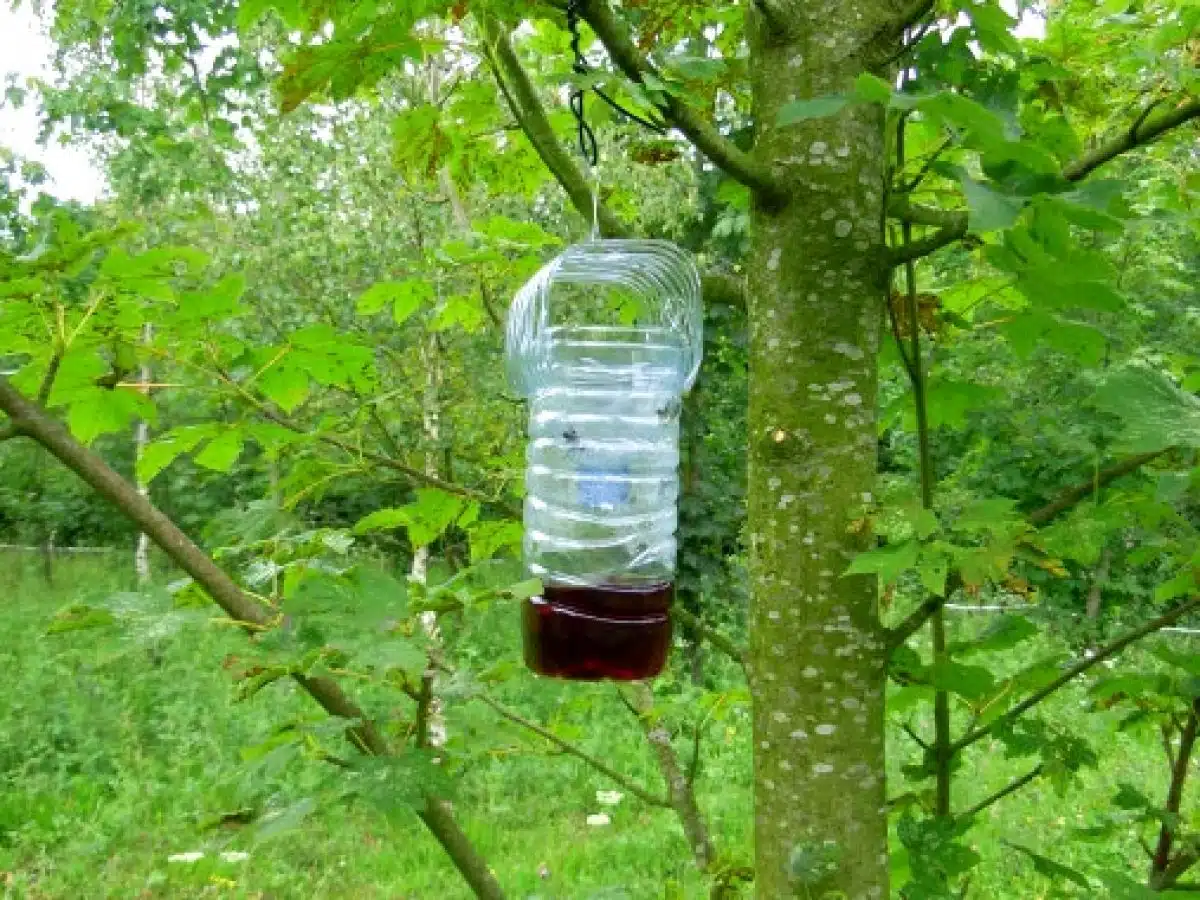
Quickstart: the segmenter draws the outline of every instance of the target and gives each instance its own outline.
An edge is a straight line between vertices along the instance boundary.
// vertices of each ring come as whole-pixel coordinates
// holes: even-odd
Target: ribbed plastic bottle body
[[[532,397],[526,479],[525,556],[530,573],[549,583],[565,585],[661,584],[672,580],[675,569],[678,485],[678,398],[669,393],[634,389],[618,380],[612,388],[592,387],[587,389],[549,388]]]
[[[525,614],[527,662],[538,672],[576,678],[643,678],[656,674],[664,664],[670,640],[669,606],[673,593],[676,553],[679,447],[679,347],[645,330],[639,334],[586,333],[560,334],[544,384],[531,395],[527,458],[524,554],[529,572],[543,581],[543,595],[529,602]]]

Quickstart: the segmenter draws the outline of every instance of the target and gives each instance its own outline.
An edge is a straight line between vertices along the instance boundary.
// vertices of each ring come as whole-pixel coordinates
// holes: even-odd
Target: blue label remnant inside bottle
[[[578,481],[579,498],[582,504],[594,508],[610,508],[623,504],[628,500],[630,488],[629,482],[623,475],[624,473],[586,469],[581,472],[584,477]]]

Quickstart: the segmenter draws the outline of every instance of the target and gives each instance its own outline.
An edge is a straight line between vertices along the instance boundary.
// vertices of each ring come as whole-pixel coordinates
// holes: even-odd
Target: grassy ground
[[[320,804],[299,828],[270,835],[229,818],[232,812],[289,807],[329,781],[331,767],[303,761],[278,772],[245,763],[240,750],[264,741],[273,725],[311,709],[290,685],[274,685],[249,702],[233,703],[233,683],[221,663],[245,649],[242,637],[205,616],[157,620],[131,638],[100,630],[47,636],[46,625],[61,607],[132,588],[115,564],[73,559],[60,564],[53,587],[45,584],[36,560],[0,558],[0,820],[0,881],[6,898],[246,897],[277,898],[455,898],[468,896],[437,847],[412,817],[386,818],[371,808],[340,803]],[[611,809],[608,827],[589,827],[585,817],[601,811],[594,792],[613,787],[591,770],[502,725],[476,704],[455,711],[450,725],[462,740],[486,740],[496,751],[480,756],[459,780],[455,799],[465,826],[514,898],[628,900],[706,896],[673,815],[627,797]],[[1061,795],[1045,780],[989,810],[968,838],[983,858],[971,897],[1056,897],[1005,840],[1017,842],[1084,870],[1118,869],[1140,877],[1144,864],[1133,840],[1086,844],[1068,841],[1068,832],[1106,810],[1119,782],[1130,781],[1157,798],[1164,791],[1162,753],[1149,734],[1117,734],[1109,717],[1082,714],[1083,693],[1074,691],[1048,706],[1050,720],[1069,723],[1101,752],[1102,764]],[[605,686],[575,686],[520,678],[506,687],[506,701],[529,714],[579,732],[579,742],[645,784],[661,783],[638,732]],[[748,859],[751,839],[748,720],[739,712],[710,731],[698,791],[718,844],[727,855]],[[965,806],[1030,767],[1030,760],[1005,760],[994,745],[974,751],[960,789]],[[515,616],[500,615],[489,627],[498,646],[516,648]],[[915,760],[913,743],[901,736],[892,741],[891,765],[895,768]],[[206,854],[197,862],[170,862],[168,856],[197,850]],[[221,852],[247,853],[246,859],[222,859]]]

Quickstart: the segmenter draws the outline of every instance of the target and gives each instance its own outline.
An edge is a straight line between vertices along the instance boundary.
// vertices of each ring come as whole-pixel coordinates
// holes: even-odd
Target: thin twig
[[[1170,450],[1161,450],[1138,455],[1107,466],[1090,479],[1065,490],[1053,500],[1042,507],[1027,514],[1026,519],[1034,526],[1041,527],[1071,509],[1082,500],[1091,495],[1099,488],[1135,471],[1142,466]],[[944,606],[947,599],[962,586],[961,573],[951,571],[943,596],[930,596],[898,624],[888,631],[888,646],[893,650],[902,645],[923,626],[936,611]]]
[[[1029,772],[1011,782],[1003,788],[959,814],[958,819],[964,819],[971,818],[993,805],[1000,800],[1014,793],[1040,776],[1044,771],[1044,764],[1038,764]]]
[[[656,107],[663,116],[686,136],[698,150],[729,175],[766,199],[779,200],[784,192],[768,167],[761,164],[722,135],[717,128],[682,99],[669,92],[653,98]],[[643,56],[626,29],[619,22],[607,0],[585,0],[581,4],[581,16],[592,28],[617,67],[635,84],[644,85],[646,75],[658,75],[653,65]]]
[[[600,232],[606,237],[629,237],[629,229],[604,203],[595,201],[592,186],[580,168],[562,146],[555,134],[527,71],[513,48],[509,31],[491,15],[481,15],[480,20],[483,35],[482,52],[509,108],[535,151],[566,193],[575,209],[590,223],[594,212],[598,214]]]
[[[744,650],[740,647],[730,638],[708,625],[698,616],[686,609],[681,605],[677,604],[672,609],[671,613],[674,618],[697,634],[736,663],[745,673],[747,664]]]
[[[902,730],[923,750],[927,752],[931,749],[930,745],[918,734],[909,722],[903,722],[901,725]]]
[[[1069,668],[1053,681],[986,725],[972,730],[953,743],[952,751],[956,753],[1013,722],[1027,711],[1094,666],[1116,655],[1133,643],[1177,621],[1188,613],[1200,608],[1200,595],[1188,600],[1166,613],[1128,632]]]
[[[1192,754],[1196,742],[1199,720],[1200,700],[1194,700],[1180,735],[1179,747],[1172,766],[1170,782],[1164,808],[1168,816],[1161,824],[1151,871],[1152,887],[1163,888],[1172,862],[1171,854],[1178,826],[1172,819],[1177,818],[1181,807],[1184,787],[1190,767]]]
[[[63,352],[61,348],[56,346],[48,362],[46,371],[40,384],[35,399],[38,406],[45,407],[48,401],[63,358]]]
[[[1200,98],[1188,98],[1169,111],[1154,115],[1154,109],[1162,105],[1162,100],[1153,102],[1148,109],[1143,109],[1135,119],[1132,126],[1124,129],[1117,135],[1103,142],[1093,150],[1063,169],[1063,177],[1069,182],[1078,182],[1096,170],[1124,153],[1150,143],[1162,135],[1200,116]],[[899,198],[893,198],[893,204],[889,206],[889,215],[919,225],[934,225],[939,229],[933,234],[890,252],[889,261],[892,266],[898,266],[911,259],[919,259],[966,236],[969,226],[968,213],[905,206]],[[928,221],[936,215],[941,221]]]
[[[637,719],[657,759],[660,770],[668,787],[668,800],[683,828],[697,868],[706,873],[718,857],[706,822],[696,800],[694,788],[685,775],[671,741],[671,735],[662,725],[654,723],[651,718],[654,700],[652,690],[643,682],[635,682],[629,685],[629,697],[618,687],[617,692]]]
[[[1167,448],[1161,450],[1146,452],[1107,466],[1096,475],[1065,490],[1044,506],[1028,514],[1026,518],[1031,524],[1039,527],[1056,518],[1086,498],[1093,495],[1097,489],[1137,470],[1148,463],[1168,453],[1173,448]]]
[[[898,189],[900,193],[913,193],[928,174],[943,152],[951,147],[957,140],[953,137],[947,137],[942,144],[929,154],[921,167],[913,178]]]
[[[671,806],[670,799],[654,795],[647,789],[609,766],[604,762],[581,748],[562,738],[543,726],[526,718],[485,693],[479,692],[473,696],[490,707],[502,717],[534,733],[564,752],[575,757],[600,772],[612,781],[627,791],[650,805],[667,808]]]

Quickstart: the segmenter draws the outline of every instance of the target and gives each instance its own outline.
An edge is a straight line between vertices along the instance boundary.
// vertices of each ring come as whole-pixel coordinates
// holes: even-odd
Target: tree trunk
[[[1108,576],[1112,557],[1112,549],[1106,546],[1102,552],[1097,569],[1094,574],[1092,584],[1086,599],[1086,615],[1089,623],[1095,623],[1099,620],[1103,601],[1103,592],[1108,580]]]
[[[134,554],[134,568],[138,583],[143,586],[150,582],[152,574],[150,560],[150,538],[145,532],[138,532]],[[141,457],[149,441],[149,424],[144,420],[139,420],[135,428],[134,441],[135,481],[138,494],[147,499],[149,495],[149,486],[136,477],[136,463]],[[139,391],[145,395],[149,394],[152,375],[149,363],[145,361],[140,368],[139,377]],[[153,337],[153,326],[146,322],[143,326],[142,339],[144,344],[149,344]]]
[[[423,433],[428,446],[425,452],[424,472],[428,475],[439,476],[437,443],[440,439],[440,401],[441,357],[436,333],[428,337],[422,356],[426,365],[427,376],[426,389],[423,401]],[[433,692],[436,670],[431,662],[423,676],[426,682],[425,689],[429,695],[426,723],[426,734],[430,747],[443,747],[448,737],[442,700]],[[429,545],[416,549],[412,560],[410,578],[425,586],[428,580]],[[420,615],[422,629],[436,648],[441,642],[441,635],[436,613],[428,610]]]
[[[851,900],[874,900],[888,895],[884,752],[885,653],[872,578],[841,576],[865,541],[848,527],[871,491],[876,461],[876,364],[887,276],[883,251],[884,113],[878,106],[855,104],[834,116],[777,127],[777,113],[792,99],[852,91],[855,77],[867,67],[866,50],[886,31],[892,10],[879,0],[847,6],[760,0],[751,6],[749,31],[758,159],[773,162],[787,196],[772,205],[759,201],[753,210],[749,281],[750,371],[748,521],[751,545],[750,679],[754,699],[756,891],[761,898],[838,896]]]

